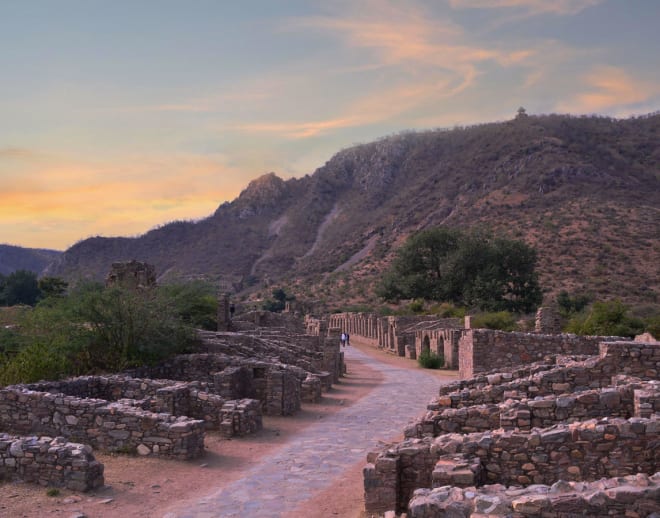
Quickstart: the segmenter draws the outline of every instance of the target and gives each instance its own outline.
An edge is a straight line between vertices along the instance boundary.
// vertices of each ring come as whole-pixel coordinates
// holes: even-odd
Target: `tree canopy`
[[[483,310],[527,312],[534,310],[543,299],[535,269],[536,251],[524,242],[494,236],[485,232],[465,232],[445,227],[436,227],[413,234],[398,251],[396,257],[377,290],[377,294],[387,301],[417,298],[426,300],[451,302],[469,307],[477,307]]]
[[[38,284],[36,273],[26,270],[18,270],[6,276],[0,276],[0,305],[12,306],[19,304],[34,305],[39,299],[41,295],[41,291]]]

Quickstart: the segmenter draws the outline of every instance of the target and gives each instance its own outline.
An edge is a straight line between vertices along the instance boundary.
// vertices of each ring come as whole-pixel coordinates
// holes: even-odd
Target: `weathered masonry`
[[[464,320],[453,318],[438,318],[433,316],[385,317],[362,313],[345,313],[330,315],[327,326],[349,333],[365,343],[397,355],[415,359],[425,352],[431,352],[443,357],[446,369],[458,369],[460,378],[471,378],[479,373],[494,370],[505,370],[521,365],[542,360],[551,355],[593,355],[598,353],[598,344],[604,341],[620,340],[622,337],[588,337],[565,334],[543,334],[539,332],[556,328],[552,312],[546,308],[539,311],[537,326],[538,333],[514,333],[482,329],[471,329],[469,316]],[[310,320],[310,330],[317,324]],[[550,318],[551,324],[545,323]]]
[[[369,454],[364,473],[366,512],[407,511],[409,516],[428,518],[444,516],[450,511],[461,517],[480,512],[495,516],[539,516],[540,510],[595,515],[615,514],[629,502],[628,516],[646,516],[660,512],[660,501],[657,497],[660,483],[660,342],[619,341],[598,343],[598,353],[585,359],[556,356],[550,363],[537,362],[510,372],[492,372],[441,387],[438,397],[428,405],[428,412],[406,428],[404,441]]]
[[[0,480],[6,479],[11,480],[15,479],[47,486],[60,487],[76,491],[86,491],[100,487],[104,484],[103,465],[95,460],[90,447],[86,445],[67,442],[63,438],[38,437],[18,437],[0,433]]]

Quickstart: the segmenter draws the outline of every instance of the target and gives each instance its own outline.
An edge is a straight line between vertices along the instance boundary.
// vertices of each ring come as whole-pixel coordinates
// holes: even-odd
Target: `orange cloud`
[[[620,68],[609,66],[598,66],[583,77],[582,81],[587,87],[587,91],[575,95],[572,99],[558,104],[558,111],[577,113],[595,113],[607,111],[619,107],[624,107],[645,102],[660,92],[660,85],[653,85],[631,77],[627,72]]]

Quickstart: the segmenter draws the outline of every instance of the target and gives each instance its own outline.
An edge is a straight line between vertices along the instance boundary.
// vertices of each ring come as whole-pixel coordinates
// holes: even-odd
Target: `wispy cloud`
[[[565,101],[558,103],[557,109],[562,112],[579,113],[589,113],[608,112],[614,109],[619,109],[646,102],[656,95],[660,94],[660,85],[648,83],[633,77],[621,68],[610,66],[597,66],[582,78],[582,83],[586,86],[586,90]]]
[[[545,14],[564,15],[574,15],[586,9],[602,3],[603,0],[449,0],[450,6],[455,9],[500,9],[504,8],[509,9],[522,9],[531,15],[541,15]]]
[[[308,138],[343,128],[362,126],[384,121],[427,104],[459,95],[475,84],[486,64],[493,63],[501,67],[529,66],[535,53],[533,49],[520,48],[511,50],[474,44],[461,27],[446,19],[433,17],[415,2],[397,2],[386,0],[369,0],[355,4],[350,4],[340,11],[320,16],[300,17],[287,20],[282,29],[288,31],[323,33],[339,40],[355,56],[359,56],[361,63],[348,68],[326,72],[336,74],[343,73],[347,75],[354,71],[376,71],[394,79],[389,87],[355,93],[354,97],[337,109],[339,115],[323,119],[283,121],[260,121],[234,126],[239,130],[249,132],[267,132],[291,139]]]

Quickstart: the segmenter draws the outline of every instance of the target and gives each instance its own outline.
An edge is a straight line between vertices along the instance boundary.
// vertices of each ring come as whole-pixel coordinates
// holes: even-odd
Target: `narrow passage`
[[[421,370],[413,370],[391,366],[361,352],[354,347],[345,347],[344,351],[350,375],[350,361],[354,358],[383,373],[384,381],[366,396],[347,408],[341,410],[308,427],[295,436],[290,443],[272,455],[263,458],[241,479],[226,486],[222,490],[191,503],[187,510],[178,514],[168,513],[165,518],[178,518],[281,517],[329,486],[349,468],[362,460],[366,463],[366,454],[377,447],[379,441],[390,441],[401,437],[405,425],[422,414],[428,401],[436,394],[442,382],[438,377]]]

